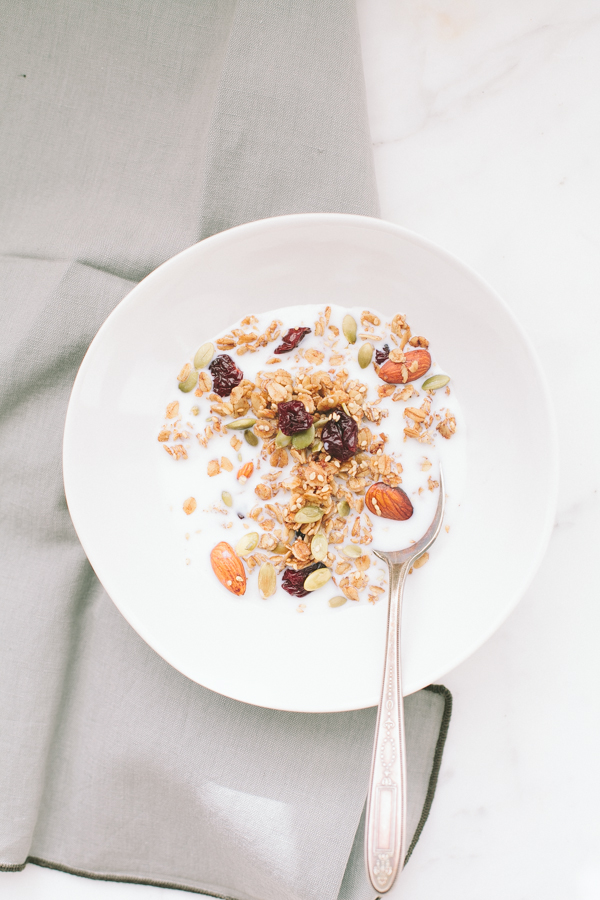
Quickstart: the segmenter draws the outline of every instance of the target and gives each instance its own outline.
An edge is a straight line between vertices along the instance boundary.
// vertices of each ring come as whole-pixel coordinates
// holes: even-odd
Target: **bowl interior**
[[[159,654],[188,677],[220,693],[257,705],[297,711],[347,710],[374,705],[379,701],[387,602],[348,610],[345,615],[290,615],[275,604],[224,606],[211,603],[206,591],[180,563],[181,550],[159,503],[161,487],[156,467],[156,427],[161,415],[165,376],[178,370],[181,359],[204,340],[247,313],[306,302],[372,306],[386,313],[406,312],[413,329],[427,336],[438,360],[451,375],[467,424],[466,482],[449,520],[450,532],[433,549],[429,563],[407,584],[402,645],[405,693],[411,693],[443,675],[481,645],[514,607],[536,570],[549,537],[556,497],[556,440],[546,390],[530,345],[505,305],[482,280],[448,254],[397,226],[363,217],[324,215],[287,216],[245,225],[203,241],[168,261],[137,286],[106,321],[91,345],[75,382],[67,417],[64,446],[65,485],[70,512],[87,555],[107,591],[128,621]]]

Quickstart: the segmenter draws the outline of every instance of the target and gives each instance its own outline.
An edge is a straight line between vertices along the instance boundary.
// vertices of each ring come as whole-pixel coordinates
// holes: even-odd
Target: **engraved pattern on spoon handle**
[[[394,565],[389,563],[389,597],[384,674],[375,737],[366,819],[366,868],[373,888],[380,894],[389,891],[403,866],[406,843],[406,771],[400,647],[402,596],[408,563]]]

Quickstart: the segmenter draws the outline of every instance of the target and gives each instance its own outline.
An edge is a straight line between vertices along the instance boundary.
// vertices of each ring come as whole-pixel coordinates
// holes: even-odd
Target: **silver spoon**
[[[366,814],[365,835],[366,868],[373,887],[380,895],[389,891],[403,866],[406,853],[406,766],[400,646],[402,601],[405,578],[412,564],[433,544],[441,529],[445,505],[443,473],[440,466],[438,503],[434,519],[424,536],[410,548],[391,552],[373,551],[389,567],[389,599],[384,674],[376,729]]]

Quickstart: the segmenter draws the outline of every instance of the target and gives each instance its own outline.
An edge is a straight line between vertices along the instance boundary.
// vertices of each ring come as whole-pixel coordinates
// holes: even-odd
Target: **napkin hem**
[[[27,857],[24,863],[15,865],[0,864],[0,872],[18,872],[23,870],[27,864],[32,864],[77,876],[91,879],[111,882],[140,884],[170,889],[186,891],[207,896],[221,900],[239,900],[239,898],[210,891],[189,885],[179,884],[172,882],[122,875],[99,874],[86,870],[74,868],[58,863],[36,857]]]
[[[432,768],[425,800],[421,816],[405,858],[405,866],[408,861],[419,839],[430,812],[433,802],[437,786],[438,778],[451,717],[453,700],[451,692],[444,685],[432,684],[424,689],[440,695],[444,698],[444,710],[434,754]]]

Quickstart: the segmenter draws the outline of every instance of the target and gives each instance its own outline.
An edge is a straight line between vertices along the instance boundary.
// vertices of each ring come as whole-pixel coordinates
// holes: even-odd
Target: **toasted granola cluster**
[[[209,422],[201,429],[180,421],[178,400],[168,404],[165,423],[157,438],[175,460],[188,458],[185,442],[194,435],[203,448],[216,436],[230,435],[229,444],[241,463],[240,449],[245,441],[256,449],[254,459],[238,468],[237,479],[241,485],[258,475],[253,488],[257,501],[247,517],[260,531],[252,542],[246,534],[238,554],[248,572],[268,566],[283,574],[282,587],[294,596],[304,596],[303,584],[309,574],[325,568],[346,597],[355,601],[368,586],[368,600],[374,603],[383,591],[381,584],[370,583],[371,558],[366,548],[372,541],[372,521],[365,506],[365,496],[372,486],[398,490],[410,502],[400,487],[403,468],[395,452],[388,449],[389,437],[383,424],[390,411],[381,405],[385,399],[406,402],[419,397],[421,404],[404,407],[404,438],[431,445],[435,431],[448,440],[456,431],[456,418],[446,409],[432,413],[433,390],[420,391],[410,382],[428,370],[427,339],[412,335],[404,315],[399,314],[385,327],[378,316],[365,309],[361,316],[362,333],[358,334],[355,319],[353,333],[370,345],[385,340],[391,342],[376,352],[372,365],[382,381],[371,398],[368,385],[348,373],[343,352],[339,352],[340,330],[330,323],[331,308],[327,306],[312,327],[290,329],[265,365],[279,367],[263,369],[252,379],[245,377],[229,354],[255,352],[281,337],[282,322],[275,319],[261,335],[255,327],[259,319],[249,315],[227,335],[214,341],[222,354],[197,374],[197,382],[188,362],[178,375],[180,386],[194,381],[196,397],[209,401]],[[208,461],[207,473],[211,478],[236,467],[227,455]],[[303,340],[312,330],[321,340],[322,349],[301,346]],[[281,367],[282,355],[294,351],[294,371]],[[188,497],[186,514],[191,514],[195,506]],[[217,374],[225,373],[217,391]],[[439,485],[429,477],[430,491]],[[432,465],[424,457],[423,472]],[[369,507],[382,514],[376,501]]]

